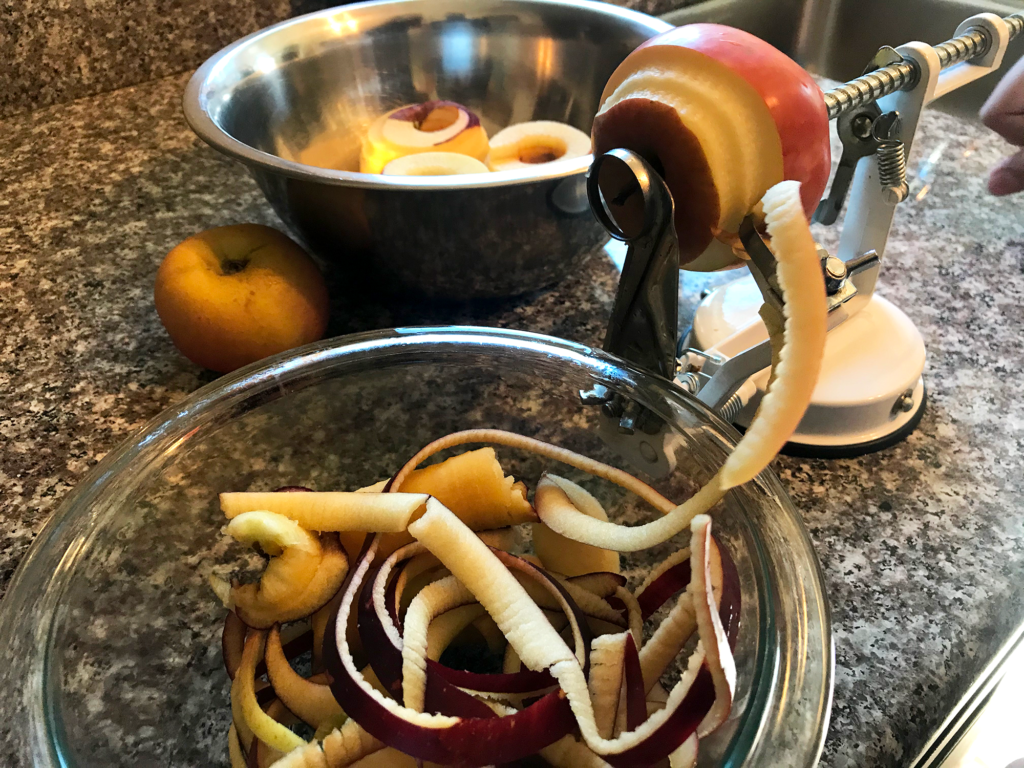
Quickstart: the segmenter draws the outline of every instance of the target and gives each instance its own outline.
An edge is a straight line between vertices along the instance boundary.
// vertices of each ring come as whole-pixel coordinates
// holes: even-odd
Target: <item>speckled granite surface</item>
[[[329,0],[224,0],[196,3],[168,0],[6,0],[0,3],[0,44],[4,65],[0,72],[0,118],[194,69],[213,53],[242,36],[289,17],[345,3]],[[656,15],[690,3],[685,0],[614,0],[618,4]]]
[[[943,115],[930,115],[911,159],[911,168],[930,155],[936,162],[929,193],[899,209],[880,288],[919,324],[929,349],[930,404],[919,430],[905,443],[869,457],[840,461],[779,460],[777,469],[811,530],[826,576],[833,608],[837,661],[834,713],[823,764],[833,767],[904,765],[1013,627],[1024,618],[1024,409],[1018,391],[1024,363],[1020,329],[1024,320],[1024,216],[1018,199],[994,200],[983,194],[983,172],[1005,149],[1000,141]],[[211,379],[175,353],[156,319],[150,291],[157,264],[169,247],[201,228],[240,221],[276,222],[245,172],[195,141],[181,118],[177,99],[186,78],[178,76],[0,122],[0,589],[55,506],[90,466],[151,416]],[[357,306],[339,293],[334,308],[331,333],[400,324],[460,321],[523,328],[589,343],[599,342],[614,290],[614,270],[598,256],[577,277],[546,293],[513,302],[436,309],[407,305]],[[689,275],[683,285],[690,304],[704,282]]]

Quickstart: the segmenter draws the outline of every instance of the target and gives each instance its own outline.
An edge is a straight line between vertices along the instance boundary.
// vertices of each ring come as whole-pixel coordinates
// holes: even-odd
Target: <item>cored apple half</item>
[[[831,165],[828,120],[821,90],[799,65],[768,43],[740,30],[716,24],[691,24],[674,29],[648,40],[627,57],[608,82],[592,129],[596,155],[617,147],[636,151],[661,172],[675,200],[675,227],[680,246],[680,266],[690,270],[711,271],[739,264],[741,256],[737,233],[741,220],[752,211],[769,188],[786,179],[800,182],[803,208],[809,217],[826,187]]]

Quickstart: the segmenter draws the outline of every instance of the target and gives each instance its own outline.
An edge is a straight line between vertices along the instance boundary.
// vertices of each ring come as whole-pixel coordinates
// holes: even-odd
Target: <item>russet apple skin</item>
[[[318,267],[294,241],[273,228],[254,224],[240,224],[211,229],[188,238],[169,252],[159,269],[153,291],[157,312],[177,348],[194,363],[222,374],[261,359],[322,338],[330,311],[326,286]]]
[[[797,63],[770,44],[752,34],[727,26],[709,23],[699,23],[681,26],[646,41],[637,50],[658,46],[676,45],[696,50],[724,64],[746,80],[762,97],[776,124],[782,144],[784,178],[801,182],[801,198],[806,214],[810,217],[824,193],[831,170],[831,152],[829,136],[829,122],[823,93],[810,75]]]

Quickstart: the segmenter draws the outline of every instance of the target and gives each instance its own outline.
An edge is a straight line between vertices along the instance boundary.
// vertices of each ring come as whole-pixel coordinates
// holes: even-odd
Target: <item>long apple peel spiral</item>
[[[767,229],[777,261],[777,278],[783,293],[784,326],[780,333],[778,318],[770,317],[775,312],[766,305],[762,313],[777,353],[770,386],[751,425],[718,474],[719,483],[725,491],[752,479],[775,457],[796,429],[806,410],[817,382],[824,350],[827,327],[826,294],[817,250],[802,208],[799,182],[784,181],[769,189],[762,199]]]

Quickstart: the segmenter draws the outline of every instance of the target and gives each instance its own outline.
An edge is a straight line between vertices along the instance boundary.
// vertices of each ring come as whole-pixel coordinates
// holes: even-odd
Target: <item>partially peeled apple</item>
[[[592,130],[596,155],[617,147],[635,151],[660,171],[675,200],[675,225],[680,247],[680,267],[695,271],[711,271],[738,265],[743,257],[737,234],[741,220],[753,211],[767,190],[785,179],[799,182],[804,213],[809,217],[827,186],[831,163],[828,120],[822,92],[803,68],[776,48],[747,32],[716,24],[693,24],[677,28],[650,39],[629,55],[613,74],[606,87]]]

